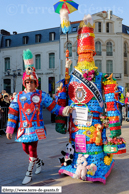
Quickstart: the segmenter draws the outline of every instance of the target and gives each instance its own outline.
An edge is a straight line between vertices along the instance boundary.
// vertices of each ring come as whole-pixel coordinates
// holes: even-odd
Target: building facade
[[[23,50],[29,49],[32,51],[33,55],[36,72],[39,78],[39,89],[41,89],[51,94],[55,92],[55,84],[59,79],[59,46],[60,28],[58,27],[59,28],[55,28],[37,31],[19,34],[18,35],[15,31],[13,35],[7,35],[8,32],[7,32],[3,30],[1,36],[0,62],[1,69],[0,76],[1,81],[0,90],[5,89],[7,92],[12,93],[15,91],[18,92],[22,90],[23,90],[22,81],[22,75],[25,69],[22,54],[23,56]]]
[[[36,71],[38,75],[40,84],[39,88],[51,94],[55,93],[56,83],[59,80],[65,77],[65,53],[67,45],[66,40],[66,36],[61,31],[60,27],[55,28],[30,32],[19,34],[15,32],[11,36],[9,32],[1,29],[0,40],[0,65],[1,69],[0,74],[1,85],[0,86],[0,90],[5,89],[10,93],[14,92],[14,91],[18,92],[23,89],[22,86],[22,75],[24,68],[22,56],[23,50],[27,49],[29,48],[33,53]],[[92,15],[93,19],[95,23],[95,40],[96,56],[94,57],[95,63],[100,72],[111,74],[112,72],[117,80],[118,84],[125,87],[125,91],[129,90],[129,27],[122,24],[122,19],[114,15],[110,12],[103,11]],[[69,58],[73,61],[70,70],[72,72],[73,67],[77,65],[78,58],[77,49],[77,31],[80,20],[75,22],[71,22],[72,30],[68,37],[68,47],[70,55]]]

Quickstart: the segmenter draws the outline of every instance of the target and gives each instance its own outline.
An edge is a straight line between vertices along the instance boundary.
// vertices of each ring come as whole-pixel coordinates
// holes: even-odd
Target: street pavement
[[[127,145],[127,153],[120,155],[114,155],[115,163],[111,173],[107,179],[107,181],[105,185],[99,182],[88,182],[76,179],[63,174],[59,176],[58,172],[60,165],[57,159],[62,156],[61,154],[61,150],[65,150],[66,144],[68,141],[68,134],[64,135],[60,134],[55,131],[55,124],[46,124],[47,132],[47,137],[45,140],[39,141],[38,146],[38,156],[43,159],[45,164],[42,169],[42,172],[38,175],[34,175],[35,166],[33,170],[33,177],[32,182],[27,185],[28,186],[62,186],[62,194],[84,194],[82,193],[91,194],[129,194],[129,167],[128,169],[129,163],[129,123],[123,120],[122,133],[122,137],[126,139]],[[12,140],[7,140],[4,133],[0,138],[0,186],[22,186],[22,181],[25,175],[28,165],[28,156],[23,152],[21,143],[17,143],[14,141],[15,137],[14,133]],[[110,133],[107,128],[107,137]]]

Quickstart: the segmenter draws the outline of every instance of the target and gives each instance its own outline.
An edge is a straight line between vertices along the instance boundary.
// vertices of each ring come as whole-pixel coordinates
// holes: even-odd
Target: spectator
[[[4,93],[3,96],[3,101],[2,106],[5,107],[9,107],[10,104],[9,95],[8,93]]]
[[[126,95],[125,102],[126,108],[127,118],[127,122],[129,122],[129,92],[127,92]]]
[[[9,94],[8,93],[4,93],[3,98],[2,106],[3,108],[3,123],[5,127],[6,125],[6,124],[8,117],[8,109],[10,105],[9,96]]]
[[[2,94],[3,96],[6,92],[6,90],[2,90]]]
[[[13,94],[11,93],[9,96],[9,101],[12,102],[13,98]]]
[[[1,92],[0,94],[0,106],[2,106],[3,101],[3,97]]]
[[[14,99],[17,93],[15,91],[13,94],[13,99]]]
[[[2,108],[3,97],[1,93],[0,94],[0,129],[3,129],[2,128],[2,122],[3,112],[1,106]],[[0,130],[0,134],[2,134],[2,131]]]
[[[120,118],[120,122],[122,126],[123,115],[122,114],[122,108],[124,105],[124,97],[123,93],[124,91],[124,87],[120,86],[116,87],[118,88],[119,94],[119,104]]]

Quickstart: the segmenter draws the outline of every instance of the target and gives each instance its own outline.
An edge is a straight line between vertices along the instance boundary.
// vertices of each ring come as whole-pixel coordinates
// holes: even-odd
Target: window
[[[101,56],[101,42],[99,41],[98,40],[95,44],[96,56]]]
[[[6,73],[7,69],[10,69],[10,58],[8,57],[6,58],[5,59],[5,71]]]
[[[129,34],[129,30],[127,29],[126,28],[126,33]]]
[[[106,63],[106,73],[109,74],[113,73],[113,61],[111,60],[107,60]]]
[[[111,42],[107,42],[106,49],[106,55],[109,56],[113,56],[113,52],[112,43]]]
[[[49,53],[49,68],[55,68],[55,53]]]
[[[54,41],[55,39],[55,32],[51,32],[50,34],[49,32],[49,39],[50,41]]]
[[[95,60],[95,66],[98,67],[98,72],[102,72],[102,64],[101,60]]]
[[[106,32],[108,33],[112,33],[113,31],[113,24],[111,22],[107,22],[106,25]]]
[[[109,33],[109,23],[106,23],[106,32]]]
[[[73,27],[72,30],[72,32],[77,32],[77,27]]]
[[[127,76],[128,74],[128,72],[127,61],[124,61],[124,75]]]
[[[37,34],[36,36],[35,34],[35,42],[37,43],[41,42],[41,34]]]
[[[8,47],[10,46],[11,42],[11,40],[10,39],[6,39],[5,42],[5,46]]]
[[[98,22],[98,32],[101,32],[101,22]]]
[[[4,79],[4,91],[5,89],[7,93],[11,93],[11,80],[9,79]]]
[[[69,56],[70,57],[72,57],[72,44],[70,43],[68,43]]]
[[[101,32],[101,22],[96,22],[95,25],[95,32],[98,32],[96,33]]]
[[[127,43],[124,43],[124,57],[127,57]]]
[[[28,44],[28,41],[29,37],[28,36],[24,36],[23,39],[23,44]]]
[[[36,65],[36,69],[41,69],[41,59],[40,54],[36,54],[38,55],[35,55],[35,65],[36,63],[35,67]]]

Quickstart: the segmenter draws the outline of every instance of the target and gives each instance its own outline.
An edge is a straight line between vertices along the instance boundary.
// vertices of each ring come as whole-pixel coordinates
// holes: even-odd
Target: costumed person
[[[82,156],[89,155],[86,159],[86,167],[87,169],[82,179],[80,175],[78,178],[89,181],[98,181],[106,183],[106,179],[114,165],[114,160],[111,153],[117,153],[117,154],[126,152],[125,145],[123,138],[120,138],[122,143],[119,146],[119,137],[121,134],[121,125],[119,121],[119,117],[118,104],[116,101],[115,92],[115,88],[117,84],[116,80],[110,74],[110,76],[98,72],[93,58],[96,54],[95,49],[95,45],[94,40],[95,36],[94,31],[95,24],[93,24],[92,16],[87,15],[80,24],[78,30],[77,43],[78,41],[78,61],[77,65],[71,74],[67,84],[62,81],[62,87],[59,93],[57,103],[65,97],[66,102],[66,95],[62,95],[61,91],[66,93],[68,90],[68,105],[75,108],[75,109],[72,115],[70,115],[69,130],[69,141],[75,148],[73,158],[73,162],[69,165],[60,167],[59,174],[63,173],[75,178],[77,173],[81,174],[82,170],[83,161],[80,160],[79,167],[77,162],[81,153]],[[104,121],[100,120],[100,116],[103,112],[103,106],[102,89],[104,89],[104,93],[106,106],[106,112],[107,118],[104,117]],[[108,127],[108,122],[110,128],[112,144],[111,145],[106,136],[106,127]],[[93,173],[88,170],[87,166],[91,166],[95,167]],[[69,68],[68,62],[70,64],[68,57],[66,63],[66,69]],[[77,164],[78,168],[74,168]]]
[[[23,57],[26,71],[25,72],[22,79],[23,81],[23,85],[25,88],[25,90],[18,93],[10,105],[9,110],[7,127],[6,131],[6,135],[8,139],[11,139],[18,120],[19,118],[18,128],[16,137],[15,141],[18,142],[22,142],[22,147],[25,152],[29,157],[29,165],[24,179],[23,180],[22,184],[26,184],[30,182],[32,178],[32,172],[34,164],[36,164],[36,169],[35,174],[39,174],[41,171],[41,166],[43,165],[43,161],[37,156],[37,150],[38,140],[41,140],[46,138],[46,133],[43,119],[42,110],[44,105],[48,110],[57,115],[66,116],[68,116],[70,111],[72,111],[73,110],[69,107],[62,107],[56,104],[49,95],[42,91],[36,89],[38,86],[38,79],[37,75],[35,71],[33,60],[33,56],[30,50],[29,49],[23,52]]]
[[[127,119],[126,119],[128,123],[129,121],[129,92],[126,93],[125,103],[126,109],[126,113]]]

